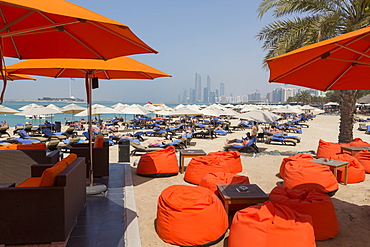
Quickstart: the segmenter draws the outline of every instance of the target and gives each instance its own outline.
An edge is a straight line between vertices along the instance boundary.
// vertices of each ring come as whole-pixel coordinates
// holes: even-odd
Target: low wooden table
[[[207,155],[205,151],[198,149],[188,149],[186,150],[180,150],[180,169],[180,173],[183,173],[184,171],[184,158],[191,158],[200,156],[204,156]]]
[[[344,177],[345,175],[344,181],[344,185],[347,185],[348,181],[348,162],[343,161],[333,160],[322,158],[318,158],[320,159],[311,160],[310,162],[318,163],[320,164],[329,166],[330,168],[333,172],[336,179],[338,178],[337,176],[337,172],[339,168],[344,167],[345,169],[345,170]]]
[[[269,196],[256,184],[244,184],[246,185],[238,184],[231,184],[227,185],[217,185],[218,189],[218,192],[223,203],[226,211],[228,213],[230,204],[255,204],[262,203],[269,200]],[[239,189],[242,186],[249,188],[247,190],[243,191]],[[239,193],[237,189],[240,191]]]
[[[341,153],[344,153],[344,151],[350,152],[352,156],[355,153],[359,152],[365,149],[370,151],[370,147],[368,146],[341,146]]]

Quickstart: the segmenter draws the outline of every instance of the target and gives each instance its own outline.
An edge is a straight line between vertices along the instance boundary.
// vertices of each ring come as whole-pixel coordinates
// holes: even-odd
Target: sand
[[[316,151],[319,139],[322,139],[326,141],[337,142],[339,130],[339,116],[319,116],[315,119],[306,123],[311,127],[309,128],[303,128],[303,134],[298,134],[301,138],[301,142],[294,147],[291,146],[257,143],[258,147],[265,153],[275,154],[278,152],[282,156],[264,155],[254,158],[249,155],[242,156],[243,170],[241,174],[247,175],[252,183],[258,184],[267,194],[278,184],[282,182],[280,178],[276,176],[283,158],[302,151]],[[340,232],[335,239],[324,241],[317,241],[317,246],[322,247],[352,247],[369,246],[370,240],[370,174],[366,174],[366,181],[357,184],[339,185],[339,190],[332,199],[335,207],[340,227]],[[161,192],[169,186],[179,184],[189,184],[183,180],[183,174],[174,177],[164,178],[147,178],[136,175],[134,163],[139,157],[134,155],[131,159],[135,195],[140,231],[140,237],[142,246],[148,247],[153,246],[172,246],[162,241],[155,232],[154,223],[156,218],[157,200]],[[196,146],[190,148],[202,149],[207,152],[221,150],[224,145],[225,139],[239,138],[244,135],[246,131],[238,131],[223,137],[221,136],[213,140],[193,139],[192,141],[196,142]],[[358,123],[356,123],[354,129],[354,137],[362,138],[365,141],[370,142],[370,136],[361,131],[357,131]],[[215,246],[227,246],[227,237]],[[152,138],[147,138],[144,144],[149,143]],[[184,163],[188,163],[190,159],[186,159]]]

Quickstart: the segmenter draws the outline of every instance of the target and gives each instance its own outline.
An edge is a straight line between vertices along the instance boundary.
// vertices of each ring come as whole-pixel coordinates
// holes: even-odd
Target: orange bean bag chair
[[[370,173],[370,151],[368,150],[362,150],[354,155],[354,156],[364,167],[366,173]]]
[[[231,173],[238,173],[242,171],[242,165],[240,156],[240,152],[236,151],[228,151],[230,152],[222,151],[219,151],[215,152],[210,152],[207,156],[218,155],[225,159],[225,161],[229,164]]]
[[[217,185],[226,184],[250,184],[249,178],[247,176],[232,174],[234,173],[217,172],[213,172],[215,173],[210,173],[204,176],[201,180],[199,186],[201,186],[209,189],[217,195]]]
[[[163,190],[158,200],[157,217],[155,223],[157,234],[162,240],[173,245],[186,246],[207,246],[216,243],[222,239],[228,228],[228,217],[224,208],[220,200],[208,189],[199,186],[179,185],[173,185]]]
[[[370,143],[364,141],[360,138],[356,138],[352,141],[354,142],[350,142],[350,146],[370,146]]]
[[[357,183],[361,182],[365,180],[365,169],[364,167],[355,157],[348,154],[341,154],[337,155],[334,155],[329,157],[329,159],[345,161],[348,162],[348,183]],[[337,178],[339,182],[344,182],[344,174],[345,168],[343,167],[344,168],[339,168],[338,171]]]
[[[327,142],[320,139],[316,155],[316,158],[328,158],[333,155],[335,155],[341,153],[341,146],[350,146],[350,143],[339,143]]]
[[[200,182],[203,177],[209,173],[214,172],[221,172],[230,173],[230,167],[226,160],[221,157],[218,155],[212,155],[210,156],[206,155],[208,156],[202,156],[194,158],[192,158],[188,165],[185,173],[184,180],[190,183],[197,184],[198,186]]]
[[[281,164],[279,173],[282,179],[283,178],[284,180],[285,168],[285,164],[290,161],[301,160],[311,160],[315,159],[309,154],[306,154],[300,153],[293,156],[289,156],[289,157],[283,159]]]
[[[138,163],[136,172],[138,175],[150,177],[165,177],[177,175],[179,171],[179,167],[174,146],[170,146],[165,149],[149,152],[142,155]]]
[[[314,231],[316,240],[325,240],[336,237],[339,232],[338,220],[336,215],[334,206],[331,199],[328,195],[316,192],[312,189],[290,189],[283,186],[278,186],[273,189],[269,195],[271,201],[273,201],[281,205],[285,205],[299,213],[304,214],[310,215],[312,218]]]
[[[269,200],[261,206],[251,206],[236,212],[231,225],[229,234],[228,247],[240,247],[244,246],[253,247],[315,247],[315,239],[311,216],[302,214],[300,214],[286,206],[278,204]]]
[[[296,161],[290,161],[286,163],[285,167],[285,171],[284,186],[293,189],[297,189],[312,188],[321,193],[327,193],[332,196],[338,189],[338,183],[335,177],[328,166],[323,165],[316,163],[311,162],[304,160],[300,160]]]

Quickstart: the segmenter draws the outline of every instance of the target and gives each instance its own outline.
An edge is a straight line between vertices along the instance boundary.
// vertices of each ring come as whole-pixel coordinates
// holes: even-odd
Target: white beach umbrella
[[[174,107],[175,110],[181,108],[186,107],[182,104],[180,104]]]
[[[312,114],[318,114],[326,112],[325,111],[321,109],[317,108],[315,108],[312,110],[310,111],[314,113]]]
[[[279,113],[285,113],[300,114],[304,112],[296,107],[294,107],[289,105],[285,105],[287,106],[282,106],[282,107],[271,110],[272,112]]]
[[[268,123],[272,123],[276,121],[280,118],[279,116],[271,112],[263,110],[254,110],[256,111],[252,111],[238,115],[237,117],[241,119],[253,120],[254,121]]]
[[[127,107],[122,110],[121,113],[125,114],[142,115],[146,115],[150,113],[151,112],[142,107],[136,104],[134,104],[132,105]]]
[[[18,113],[20,112],[16,110],[2,105],[0,105],[0,114],[11,114]]]
[[[127,108],[129,105],[127,104],[117,103],[119,104],[116,104],[110,107],[112,108],[118,112],[121,113],[123,109]]]
[[[68,105],[67,105],[61,108],[62,112],[65,114],[74,114],[84,111],[82,110],[86,110],[86,108],[73,103]]]
[[[60,114],[64,113],[60,110],[51,108],[44,107],[42,106],[38,106],[36,107],[29,108],[25,110],[24,110],[21,112],[14,114],[17,115],[21,115],[25,116],[30,115],[36,115],[36,116],[52,114]]]
[[[59,107],[53,104],[50,104],[45,107],[49,108],[56,109],[60,111],[61,111],[63,110]]]
[[[155,111],[154,114],[163,116],[167,116],[174,110],[168,111],[170,110],[158,110],[160,111]]]
[[[335,102],[331,102],[324,104],[324,106],[339,106],[339,103]]]
[[[156,106],[152,104],[151,104],[148,103],[144,105],[143,108],[148,111],[155,111],[156,110]]]
[[[18,110],[22,110],[21,111],[31,108],[37,107],[41,107],[43,106],[33,103],[26,105],[19,108]]]
[[[200,110],[201,113],[206,116],[220,116],[225,112],[222,110],[217,108],[213,108],[210,107]]]
[[[168,114],[168,116],[190,116],[199,115],[203,115],[203,113],[199,110],[195,110],[187,108],[181,108],[176,110],[175,110]]]
[[[245,105],[245,106],[241,108],[240,112],[247,112],[257,110],[259,109],[255,106],[253,105]]]
[[[97,104],[93,104],[91,110],[92,108],[92,115],[112,114],[116,114],[118,112],[113,109],[109,107]],[[86,109],[75,115],[76,116],[88,116],[89,114],[89,108]]]
[[[301,107],[301,110],[312,110],[316,108],[309,105],[305,105]]]
[[[225,116],[237,116],[239,113],[229,108],[225,109],[224,108],[222,115]]]

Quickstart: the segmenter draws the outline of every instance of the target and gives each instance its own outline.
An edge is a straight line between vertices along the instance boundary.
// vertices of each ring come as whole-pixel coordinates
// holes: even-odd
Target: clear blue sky
[[[262,62],[265,54],[255,36],[266,25],[274,20],[267,15],[261,20],[257,18],[257,9],[260,1],[235,0],[231,1],[219,0],[106,0],[70,0],[74,3],[125,24],[129,26],[134,33],[153,48],[159,51],[159,54],[148,54],[132,56],[131,57],[172,75],[172,78],[161,78],[153,81],[143,80],[120,80],[100,81],[100,88],[93,92],[94,101],[106,100],[126,102],[142,102],[151,101],[156,103],[165,102],[177,102],[178,94],[182,95],[183,91],[194,87],[195,72],[202,76],[202,88],[206,83],[207,74],[212,78],[212,89],[219,88],[220,82],[225,83],[226,93],[240,96],[252,93],[258,90],[263,94],[283,85],[268,83],[268,71],[262,68]],[[36,82],[22,81],[10,82],[4,99],[34,99],[45,96],[56,97],[69,97],[69,80],[38,77]],[[84,84],[82,79],[76,79],[72,86],[72,95],[81,98],[85,98]],[[6,59],[8,65],[18,61],[14,59]],[[31,87],[33,90],[23,90]]]

